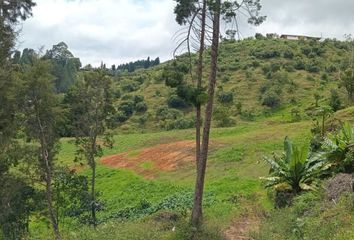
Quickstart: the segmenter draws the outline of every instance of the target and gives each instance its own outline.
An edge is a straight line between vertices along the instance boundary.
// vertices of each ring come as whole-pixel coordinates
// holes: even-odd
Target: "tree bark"
[[[203,215],[202,208],[203,197],[205,176],[208,153],[209,145],[209,139],[213,106],[216,81],[218,58],[219,39],[220,27],[220,9],[221,1],[217,0],[215,6],[213,22],[213,35],[211,51],[211,60],[209,81],[208,90],[208,100],[205,111],[205,121],[203,131],[203,137],[201,147],[200,157],[198,161],[196,186],[195,189],[195,195],[194,204],[192,212],[192,224],[197,227],[201,224]]]
[[[52,192],[51,181],[52,183],[51,175],[50,173],[46,173],[46,198],[48,206],[49,214],[55,237],[56,240],[61,240],[60,231],[59,233],[59,228],[56,215],[54,211],[53,203],[52,198]]]
[[[203,0],[202,12],[201,25],[200,46],[199,51],[199,55],[197,73],[197,89],[199,89],[202,87],[203,67],[203,57],[205,45],[205,38],[206,16],[206,0]],[[197,102],[196,111],[196,164],[197,168],[198,166],[198,162],[200,157],[201,139],[201,104]]]
[[[95,136],[92,141],[92,146],[90,159],[92,171],[91,186],[91,199],[92,201],[91,206],[91,210],[92,224],[94,228],[95,230],[97,225],[96,208],[96,196],[95,189],[96,171],[96,167],[95,156],[94,156],[96,152],[96,139],[97,137]]]
[[[49,156],[49,152],[47,147],[47,143],[44,131],[38,110],[37,111],[37,121],[40,132],[40,140],[42,160],[44,162],[45,166],[44,170],[45,172],[46,194],[46,198],[48,206],[49,216],[53,229],[54,234],[56,240],[61,240],[61,236],[60,234],[59,227],[56,214],[53,206],[52,193],[52,168],[50,162]]]

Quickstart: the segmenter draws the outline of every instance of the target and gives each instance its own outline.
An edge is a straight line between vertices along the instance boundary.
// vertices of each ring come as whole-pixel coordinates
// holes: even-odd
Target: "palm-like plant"
[[[314,153],[310,151],[310,147],[306,145],[300,147],[292,143],[288,137],[286,137],[284,143],[284,152],[281,157],[274,154],[273,158],[265,157],[264,159],[271,167],[269,176],[261,179],[266,180],[266,187],[277,187],[284,184],[288,185],[296,194],[304,190],[313,189],[313,184],[314,180],[324,174],[325,171],[330,168],[330,164],[326,160],[326,153],[322,152]]]
[[[329,134],[327,138],[325,138],[323,143],[322,148],[329,153],[329,159],[334,165],[338,171],[351,173],[354,169],[354,127],[352,127],[350,123],[346,122],[342,126],[337,133]]]

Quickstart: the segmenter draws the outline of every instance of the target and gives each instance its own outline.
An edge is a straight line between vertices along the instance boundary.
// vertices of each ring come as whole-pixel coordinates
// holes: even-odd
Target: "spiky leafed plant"
[[[340,172],[352,173],[354,170],[354,127],[350,123],[346,122],[342,126],[339,131],[333,134],[329,134],[327,138],[325,138],[323,143],[322,148],[329,153],[329,159],[334,165],[336,170]]]
[[[331,165],[326,161],[326,152],[321,152],[315,153],[310,151],[309,145],[298,146],[292,143],[288,137],[286,137],[284,143],[284,152],[281,157],[274,154],[273,158],[265,157],[264,159],[271,167],[269,176],[261,179],[266,180],[266,187],[276,187],[285,184],[289,186],[296,194],[304,190],[309,190],[313,189],[314,180],[324,174],[325,171],[330,168]]]

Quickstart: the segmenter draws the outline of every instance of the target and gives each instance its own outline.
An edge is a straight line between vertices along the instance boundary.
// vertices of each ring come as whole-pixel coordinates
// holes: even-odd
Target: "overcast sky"
[[[96,66],[102,61],[109,65],[122,63],[133,60],[159,57],[164,61],[172,58],[172,52],[177,43],[172,41],[173,34],[180,28],[174,21],[173,9],[175,4],[174,0],[34,0],[38,4],[33,10],[34,16],[23,24],[21,36],[17,47],[21,49],[28,47],[38,49],[43,46],[47,49],[61,41],[66,42],[75,56],[79,57],[84,65],[90,63]],[[263,14],[267,16],[267,22],[256,28],[245,25],[240,29],[245,37],[252,35],[256,32],[267,33],[312,35],[327,38],[343,38],[344,34],[354,32],[354,0],[263,0]]]

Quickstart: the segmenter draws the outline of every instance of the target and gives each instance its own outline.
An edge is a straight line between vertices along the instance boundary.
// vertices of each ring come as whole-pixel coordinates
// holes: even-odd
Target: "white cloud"
[[[19,48],[29,47],[37,49],[43,46],[49,48],[62,40],[68,44],[74,55],[79,56],[84,64],[91,63],[96,65],[103,61],[109,64],[116,64],[140,58],[155,57],[160,57],[164,60],[170,59],[174,44],[171,40],[173,33],[178,29],[178,25],[174,21],[174,17],[173,13],[174,3],[172,0],[151,0],[147,1],[127,0],[93,0],[77,1],[55,0],[37,0],[37,5],[33,10],[34,17],[26,21],[23,26]]]
[[[74,55],[81,58],[83,64],[91,63],[97,66],[102,61],[108,64],[116,64],[149,57],[154,58],[158,56],[165,60],[170,59],[176,43],[172,41],[172,37],[179,27],[175,22],[175,17],[173,11],[175,0],[36,0],[37,5],[33,10],[34,17],[24,23],[19,43],[19,48],[28,47],[38,49],[43,45],[47,49],[61,41],[67,42]],[[267,33],[272,32],[294,34],[305,34],[319,36],[340,38],[354,29],[354,16],[351,11],[354,7],[354,1],[350,0],[263,0],[264,14],[268,16],[267,22],[256,28],[241,24],[244,38],[257,32]]]

